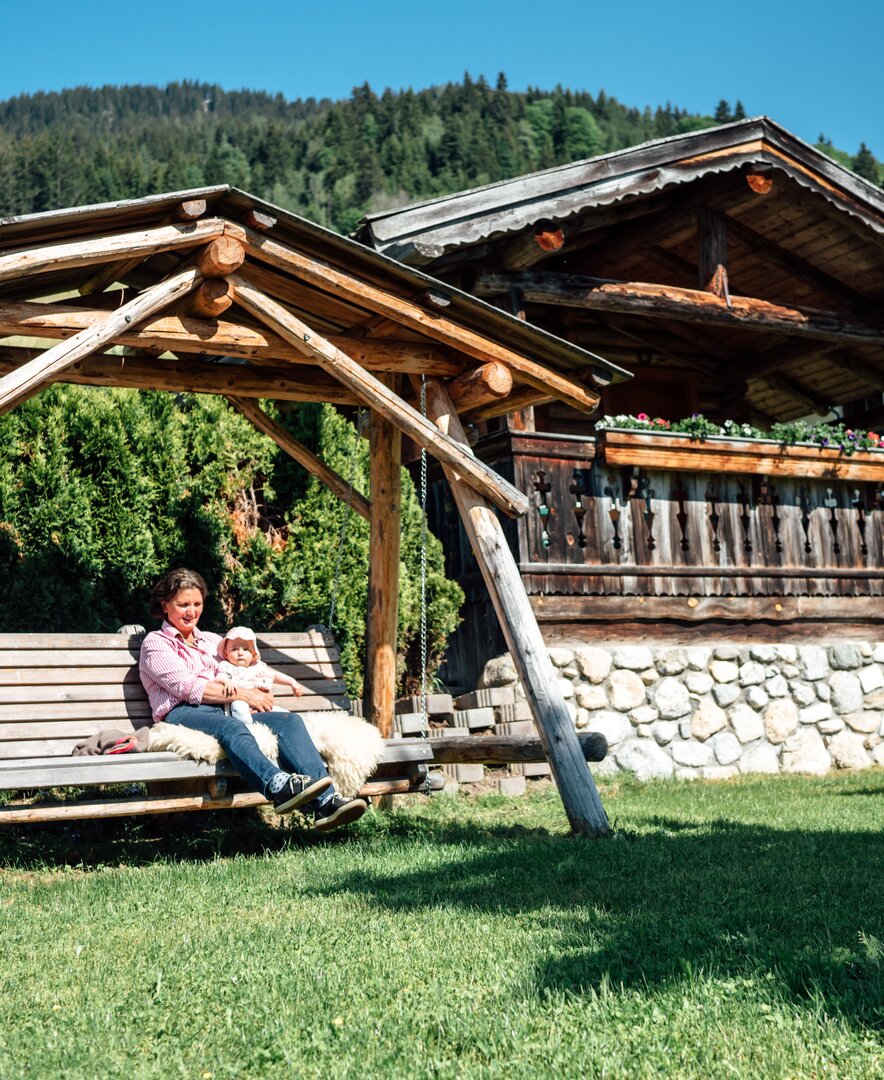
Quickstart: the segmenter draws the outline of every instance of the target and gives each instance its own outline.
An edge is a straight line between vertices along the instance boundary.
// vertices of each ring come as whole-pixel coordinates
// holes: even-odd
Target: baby
[[[230,681],[235,687],[271,691],[274,685],[283,686],[296,697],[302,696],[303,688],[292,678],[271,668],[260,660],[254,630],[239,625],[229,630],[218,646],[220,676]],[[251,710],[245,701],[236,700],[230,703],[229,708],[232,717],[249,723],[252,719]]]

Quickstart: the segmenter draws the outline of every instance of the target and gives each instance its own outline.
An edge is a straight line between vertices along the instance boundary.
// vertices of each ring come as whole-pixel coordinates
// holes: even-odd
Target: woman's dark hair
[[[179,568],[169,572],[157,581],[152,589],[149,609],[151,616],[157,619],[164,619],[162,604],[170,600],[182,589],[195,588],[199,590],[204,600],[207,594],[207,588],[203,577],[198,573],[186,568]]]

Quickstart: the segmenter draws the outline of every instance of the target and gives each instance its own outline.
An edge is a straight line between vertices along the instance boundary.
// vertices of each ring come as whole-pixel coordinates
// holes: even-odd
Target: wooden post
[[[607,835],[610,831],[606,815],[591,775],[587,768],[578,738],[533,611],[499,521],[490,504],[469,487],[450,466],[442,464],[535,720],[571,826],[574,833],[596,837]],[[427,414],[453,439],[465,443],[465,436],[444,384],[437,380],[427,380]]]
[[[364,712],[365,719],[377,726],[382,736],[389,738],[393,732],[393,713],[395,704],[401,514],[401,430],[377,412],[372,411],[370,429],[370,471],[371,519]],[[395,393],[397,377],[388,375],[383,380]]]
[[[720,298],[728,299],[727,249],[726,224],[724,214],[701,209],[698,213],[698,283],[700,288],[713,293]]]

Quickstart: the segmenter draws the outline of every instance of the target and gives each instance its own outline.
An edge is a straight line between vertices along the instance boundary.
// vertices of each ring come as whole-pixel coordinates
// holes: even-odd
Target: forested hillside
[[[17,97],[0,104],[0,214],[24,213],[226,182],[343,232],[350,231],[364,212],[407,203],[744,116],[743,106],[721,101],[711,116],[693,115],[668,105],[641,111],[606,95],[566,90],[510,92],[501,74],[493,88],[483,78],[417,91],[376,93],[365,84],[343,101],[285,100],[282,96],[195,83],[74,90]],[[880,165],[864,145],[852,159],[821,137],[821,147],[868,179],[880,181]]]

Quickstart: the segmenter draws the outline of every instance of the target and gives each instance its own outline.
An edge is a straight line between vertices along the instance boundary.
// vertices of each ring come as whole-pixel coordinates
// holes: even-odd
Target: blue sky
[[[0,75],[0,98],[79,85],[168,82],[188,79],[283,93],[287,97],[346,97],[352,87],[367,81],[376,89],[420,88],[460,79],[465,70],[493,81],[503,69],[513,90],[561,85],[596,93],[601,88],[630,106],[672,104],[691,111],[711,113],[720,98],[742,101],[748,115],[767,114],[809,142],[823,132],[839,147],[854,154],[862,139],[884,160],[884,5],[878,0],[843,0],[836,4],[812,0],[740,0],[736,3],[684,2],[556,2],[450,0],[446,3],[393,0],[358,3],[329,0],[241,3],[218,0],[196,6],[159,0],[151,3],[0,0],[0,30],[6,41],[25,45],[4,49]]]

